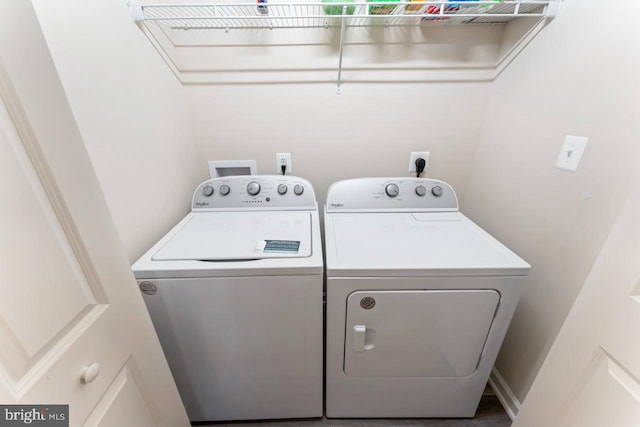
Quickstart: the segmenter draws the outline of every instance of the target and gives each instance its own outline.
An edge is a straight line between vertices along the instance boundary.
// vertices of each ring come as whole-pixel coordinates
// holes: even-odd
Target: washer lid
[[[527,275],[531,266],[459,212],[409,213],[396,212],[392,213],[341,213],[327,214],[325,218],[327,276],[403,276],[500,275]]]
[[[275,258],[311,257],[311,216],[309,212],[268,212],[223,212],[194,214],[163,246],[152,255],[153,261],[183,260],[221,261]]]

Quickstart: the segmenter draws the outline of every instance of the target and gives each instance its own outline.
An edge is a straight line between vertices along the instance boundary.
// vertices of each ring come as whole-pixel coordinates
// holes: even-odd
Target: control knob
[[[426,188],[422,185],[420,185],[415,188],[415,192],[418,196],[422,197],[425,196],[426,192]]]
[[[432,188],[431,193],[434,195],[432,196],[438,197],[442,196],[443,192],[443,190],[441,186],[437,185]]]
[[[392,198],[398,196],[399,192],[399,188],[397,184],[391,183],[392,184],[388,184],[385,188],[385,191],[388,196]]]
[[[279,186],[278,184],[277,190],[278,194],[282,195],[286,194],[288,189],[286,185],[284,184],[280,184]]]
[[[248,184],[246,189],[248,194],[253,196],[257,195],[260,191],[261,187],[259,183],[255,181],[253,181]]]
[[[222,196],[225,196],[229,194],[230,192],[230,188],[228,185],[224,184],[220,186],[219,191]]]
[[[213,187],[209,185],[205,185],[202,189],[202,194],[206,197],[208,197],[212,196],[214,192],[214,188]]]
[[[297,184],[294,187],[294,194],[298,196],[302,195],[304,191],[304,189],[303,185]]]

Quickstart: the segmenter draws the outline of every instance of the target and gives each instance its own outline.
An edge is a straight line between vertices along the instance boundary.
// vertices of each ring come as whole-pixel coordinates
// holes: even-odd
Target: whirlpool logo
[[[69,416],[68,418],[69,409],[68,405],[0,405],[0,427],[10,426],[30,425],[42,427],[69,427]]]
[[[340,208],[344,206],[344,204],[342,203],[331,203],[330,206],[332,208]]]

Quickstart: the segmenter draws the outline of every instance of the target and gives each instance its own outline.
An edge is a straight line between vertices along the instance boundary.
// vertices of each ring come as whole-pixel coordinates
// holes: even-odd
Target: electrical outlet
[[[425,167],[423,172],[426,172],[428,166],[430,154],[430,152],[411,152],[410,156],[409,167],[408,172],[416,172],[416,168],[415,161],[419,158],[423,158],[425,161]]]
[[[586,137],[567,135],[562,146],[558,157],[556,163],[557,168],[572,172],[576,171],[589,139]]]
[[[290,175],[292,172],[292,168],[291,153],[276,153],[276,160],[277,174],[282,174],[282,165],[286,166],[285,174]]]

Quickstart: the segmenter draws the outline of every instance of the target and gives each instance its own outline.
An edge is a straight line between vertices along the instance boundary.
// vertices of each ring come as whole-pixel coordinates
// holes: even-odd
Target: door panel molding
[[[124,417],[122,409],[118,414],[111,414],[110,410],[126,405],[125,400],[130,404],[142,400],[147,411],[142,415],[143,419],[134,420],[126,419],[127,424],[142,427],[147,425],[152,426],[162,425],[162,421],[158,419],[158,412],[149,396],[146,385],[142,380],[142,376],[139,371],[137,364],[133,358],[126,359],[126,361],[93,410],[82,424],[84,426],[100,426],[123,425],[121,418]]]
[[[85,332],[93,326],[108,309],[110,305],[100,304],[98,305],[88,306],[63,330],[51,339],[47,345],[31,358],[26,357],[21,361],[24,366],[20,372],[11,372],[5,358],[5,348],[0,363],[0,380],[13,396],[17,400],[21,399],[66,352]],[[0,322],[0,342],[4,345],[5,341],[1,340],[4,331]],[[14,357],[18,357],[7,350],[6,354]]]
[[[26,224],[3,223],[7,239],[3,251],[14,252],[12,244],[18,234],[33,246],[33,266],[28,265],[31,259],[8,266],[3,275],[4,285],[12,287],[12,300],[5,299],[0,317],[0,344],[3,350],[0,355],[0,380],[14,397],[18,399],[40,378],[39,374],[52,366],[83,332],[87,330],[108,307],[106,293],[98,282],[87,252],[83,247],[74,249],[73,240],[82,244],[75,227],[66,229],[60,219],[67,217],[66,224],[72,224],[66,209],[56,209],[52,201],[57,199],[59,206],[64,206],[63,201],[50,194],[59,193],[43,158],[38,158],[42,153],[31,133],[17,99],[11,97],[4,66],[0,64],[0,135],[3,139],[2,151],[8,170],[4,170],[10,177],[20,176],[18,180],[9,180],[11,188],[5,187],[9,200],[18,192],[31,195],[4,209],[26,209],[15,214],[25,217],[27,212],[33,215]],[[64,280],[67,284],[62,295],[52,287],[47,296],[37,292],[41,285],[30,280],[46,282],[48,272],[55,276],[55,280]],[[35,317],[51,319],[47,323],[25,321]],[[42,273],[43,258],[48,261],[48,268]],[[33,234],[22,233],[39,225]],[[87,270],[93,272],[94,278],[91,286],[92,278],[87,275]],[[13,105],[13,115],[7,104]],[[24,254],[18,253],[18,259],[22,259]],[[49,309],[51,317],[44,311]],[[82,267],[82,257],[86,266]]]
[[[623,426],[630,425],[629,413],[640,415],[640,383],[636,377],[622,366],[611,354],[600,348],[591,364],[587,367],[582,378],[577,384],[563,408],[567,408],[559,412],[559,416],[551,425],[583,427],[608,425]],[[625,405],[625,411],[610,411],[614,407],[618,408]]]
[[[6,110],[15,130],[16,131],[46,194],[50,204],[81,268],[97,303],[102,304],[108,303],[107,295],[100,283],[98,275],[65,202],[61,192],[57,185],[52,172],[49,167],[36,135],[29,123],[27,115],[13,86],[3,62],[0,57],[0,98],[4,103]]]

